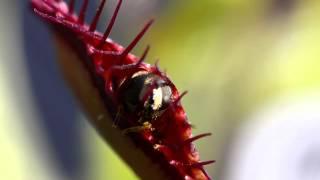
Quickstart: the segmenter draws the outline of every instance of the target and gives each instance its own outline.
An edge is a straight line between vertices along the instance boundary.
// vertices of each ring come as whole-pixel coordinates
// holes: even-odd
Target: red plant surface
[[[179,94],[178,90],[166,75],[159,69],[157,65],[151,65],[143,62],[148,52],[149,48],[148,46],[141,58],[135,56],[129,53],[143,36],[153,22],[153,20],[149,21],[142,30],[126,48],[114,42],[108,37],[114,24],[122,2],[122,0],[119,0],[117,6],[104,34],[96,32],[96,27],[104,5],[106,1],[102,0],[94,18],[90,24],[85,23],[84,21],[89,0],[84,0],[79,15],[74,12],[75,1],[71,0],[68,4],[61,0],[32,0],[32,6],[35,13],[40,16],[47,22],[51,24],[55,32],[68,44],[72,47],[91,76],[92,84],[97,88],[102,99],[105,107],[110,116],[114,126],[122,131],[124,135],[129,137],[134,143],[139,148],[172,179],[210,179],[202,166],[213,163],[215,161],[208,161],[200,162],[199,155],[192,142],[200,138],[211,135],[210,133],[192,136],[192,128],[187,119],[186,114],[180,102],[181,99],[186,93]]]

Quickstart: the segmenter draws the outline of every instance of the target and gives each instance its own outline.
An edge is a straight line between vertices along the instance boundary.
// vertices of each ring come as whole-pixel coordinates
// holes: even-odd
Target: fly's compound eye
[[[172,91],[171,87],[167,84],[165,80],[159,76],[154,74],[143,71],[136,73],[129,79],[121,85],[122,92],[120,98],[124,107],[127,112],[134,113],[142,115],[143,119],[142,121],[152,120],[159,116],[163,110],[167,107],[171,101]]]

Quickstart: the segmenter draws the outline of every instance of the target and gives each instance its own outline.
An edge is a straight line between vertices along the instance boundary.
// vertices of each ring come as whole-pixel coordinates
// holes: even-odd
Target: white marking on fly
[[[156,88],[158,89],[153,89],[153,97],[152,95],[153,100],[153,104],[151,106],[153,110],[157,110],[161,107],[163,98],[162,89],[160,88]]]

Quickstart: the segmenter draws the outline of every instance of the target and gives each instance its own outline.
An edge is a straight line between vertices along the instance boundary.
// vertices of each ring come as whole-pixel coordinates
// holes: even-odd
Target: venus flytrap
[[[167,76],[157,65],[151,65],[144,62],[150,47],[148,47],[140,58],[130,53],[152,24],[153,20],[149,21],[140,32],[126,48],[112,41],[109,36],[123,1],[119,0],[113,15],[103,35],[95,30],[106,0],[102,0],[92,21],[89,25],[84,21],[89,0],[83,2],[78,16],[74,9],[75,1],[71,0],[69,4],[60,0],[31,0],[32,6],[35,13],[51,25],[55,35],[59,54],[59,62],[66,78],[92,123],[101,135],[132,168],[141,179],[210,179],[203,166],[215,161],[200,161],[199,155],[193,144],[194,140],[211,135],[210,133],[203,134],[196,136],[192,136],[192,127],[180,102],[185,93],[180,94],[175,86]]]

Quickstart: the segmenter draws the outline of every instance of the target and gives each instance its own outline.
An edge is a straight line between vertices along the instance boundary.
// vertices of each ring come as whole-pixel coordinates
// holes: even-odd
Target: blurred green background
[[[252,138],[259,134],[259,128],[251,128],[251,136],[242,137],[247,131],[244,127],[258,124],[273,118],[258,121],[259,113],[281,101],[293,101],[301,105],[300,100],[312,94],[317,94],[320,89],[320,2],[316,0],[203,0],[199,1],[193,0],[125,0],[120,15],[111,37],[122,44],[128,44],[148,17],[156,17],[156,23],[133,53],[140,54],[147,43],[152,46],[148,62],[153,63],[160,57],[160,67],[166,70],[180,91],[188,90],[189,94],[182,100],[191,123],[195,125],[194,134],[212,132],[213,136],[195,143],[203,160],[216,159],[216,163],[207,167],[209,174],[216,179],[241,180],[239,176],[233,177],[229,174],[236,172],[245,172],[242,161],[233,157],[241,157],[240,148],[247,147],[246,153],[251,155],[250,143]],[[0,93],[0,178],[15,180],[34,179],[94,179],[98,180],[113,179],[139,179],[103,141],[86,121],[63,80],[55,62],[55,54],[50,31],[32,13],[26,1],[0,1]],[[270,129],[270,139],[266,138],[264,150],[260,152],[262,156],[267,156],[269,149],[280,152],[279,146],[267,145],[286,133],[291,124],[289,119],[287,124],[276,130]],[[298,108],[306,119],[299,128],[293,128],[292,139],[311,130],[300,127],[308,124],[308,117],[314,112],[305,112]],[[307,148],[320,150],[319,133],[308,137],[302,141],[313,145]],[[320,132],[319,103],[314,103],[316,120],[312,130]],[[301,141],[293,141],[289,145],[280,148],[289,149],[283,152],[291,153],[299,147]],[[105,10],[105,16],[102,22],[106,22],[116,2],[111,0]],[[269,176],[256,176],[251,179],[287,179],[285,175]],[[257,172],[254,166],[265,163],[257,159],[251,162],[253,172]],[[93,0],[90,5],[91,18],[97,4]],[[320,157],[318,158],[313,168],[320,172]],[[287,161],[279,160],[283,167],[289,167]],[[282,105],[275,112],[284,113]],[[319,174],[310,175],[311,179],[317,179]],[[274,167],[267,166],[266,175]],[[297,173],[296,168],[288,173]],[[287,111],[295,117],[294,112]],[[104,23],[99,28],[103,30]],[[279,133],[276,137],[271,136]]]

